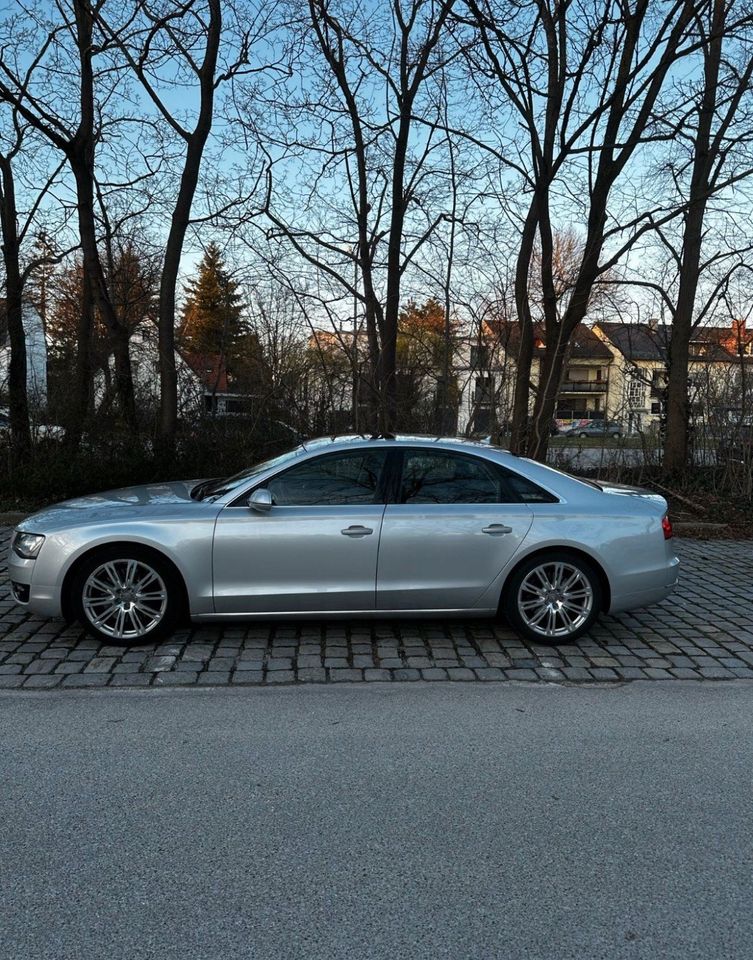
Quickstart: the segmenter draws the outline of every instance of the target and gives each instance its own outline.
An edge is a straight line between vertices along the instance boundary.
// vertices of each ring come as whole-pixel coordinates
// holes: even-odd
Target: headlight
[[[15,535],[12,546],[15,553],[19,556],[25,559],[35,559],[45,539],[43,535],[28,533],[18,531]]]

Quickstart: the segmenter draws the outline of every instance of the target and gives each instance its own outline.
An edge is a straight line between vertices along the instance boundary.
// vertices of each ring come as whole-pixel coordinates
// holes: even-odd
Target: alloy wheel
[[[82,594],[82,604],[84,615],[91,625],[103,634],[117,640],[129,640],[140,639],[155,629],[163,619],[168,603],[167,587],[161,575],[145,561],[129,558],[104,562],[91,572],[84,583]]]
[[[593,588],[586,574],[575,565],[562,561],[549,561],[533,568],[523,579],[518,590],[517,601],[518,612],[523,622],[531,631],[545,638],[565,637],[577,631],[588,619],[593,608],[594,600]]]

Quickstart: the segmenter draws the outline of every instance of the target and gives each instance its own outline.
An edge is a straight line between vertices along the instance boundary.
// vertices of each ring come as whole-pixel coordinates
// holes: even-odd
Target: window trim
[[[390,448],[370,446],[365,448],[349,449],[343,449],[316,454],[292,464],[254,484],[226,506],[233,508],[242,507],[248,509],[248,498],[258,489],[266,489],[268,484],[294,469],[298,468],[306,464],[318,463],[325,459],[347,456],[353,456],[367,452],[387,453],[379,475],[374,500],[368,503],[350,504],[293,504],[275,505],[275,509],[314,507],[332,509],[338,507],[356,507],[383,506],[389,501],[385,498],[390,455]]]

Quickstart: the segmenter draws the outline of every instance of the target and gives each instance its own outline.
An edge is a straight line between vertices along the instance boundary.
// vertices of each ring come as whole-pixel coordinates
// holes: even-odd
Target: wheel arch
[[[65,620],[70,622],[76,618],[74,606],[70,588],[83,564],[98,554],[105,554],[115,548],[121,547],[125,550],[150,556],[154,559],[166,565],[174,575],[180,591],[180,602],[182,614],[187,617],[190,610],[188,590],[183,573],[173,560],[164,552],[153,546],[137,541],[117,539],[98,544],[86,550],[76,557],[65,573],[61,588],[60,599],[62,614]]]
[[[498,610],[502,609],[506,593],[507,586],[511,579],[522,566],[532,560],[553,553],[565,553],[587,562],[595,571],[599,578],[602,595],[601,612],[605,613],[609,611],[611,604],[611,588],[609,579],[603,566],[595,557],[584,550],[568,545],[551,544],[536,549],[519,558],[506,575],[502,584],[498,604]]]

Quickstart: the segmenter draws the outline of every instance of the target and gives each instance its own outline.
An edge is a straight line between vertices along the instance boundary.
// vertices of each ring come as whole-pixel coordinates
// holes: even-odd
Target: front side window
[[[386,450],[367,449],[335,455],[328,455],[305,461],[270,480],[265,486],[270,491],[274,505],[283,506],[316,505],[320,506],[370,504],[377,502],[379,480],[386,458]]]
[[[400,497],[400,502],[406,504],[429,504],[496,503],[505,502],[509,499],[503,488],[503,476],[493,466],[475,458],[465,457],[442,451],[418,450],[406,452],[404,456]]]

